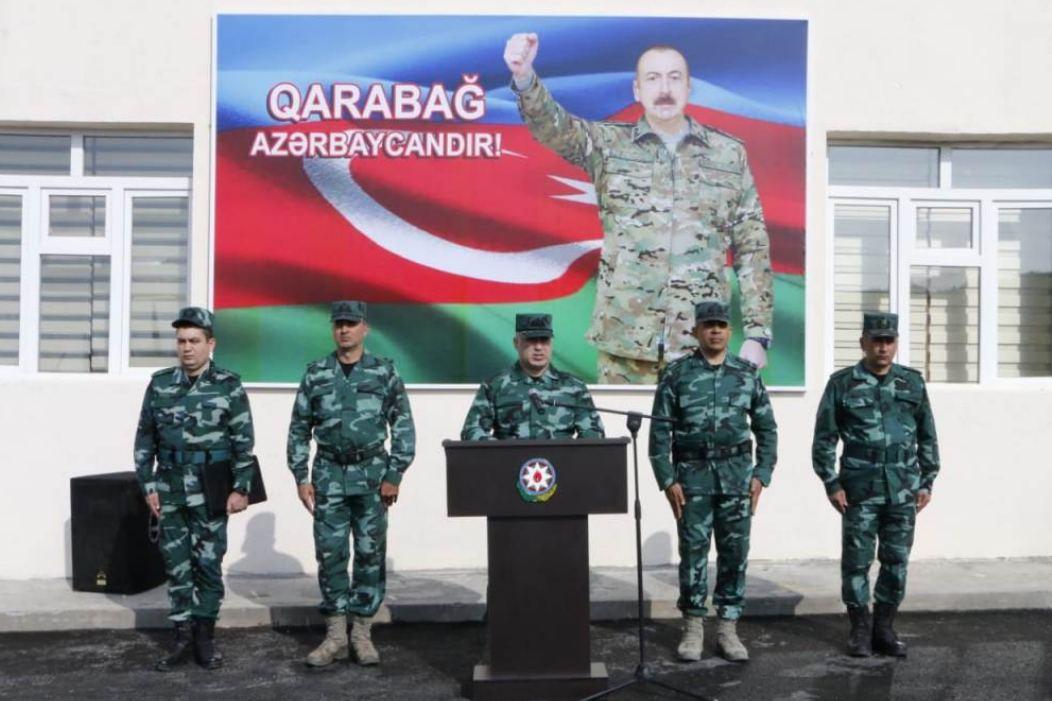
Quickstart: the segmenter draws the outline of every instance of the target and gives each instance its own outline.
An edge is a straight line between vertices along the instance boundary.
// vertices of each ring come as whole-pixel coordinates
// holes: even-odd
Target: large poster
[[[554,364],[596,383],[597,349],[671,358],[684,352],[684,319],[674,324],[675,299],[730,291],[735,351],[745,336],[769,337],[765,378],[772,387],[802,387],[804,380],[805,270],[806,21],[677,18],[220,15],[217,20],[213,302],[217,315],[217,360],[252,382],[297,382],[307,361],[333,350],[327,313],[330,300],[359,299],[369,303],[369,351],[394,358],[407,383],[474,384],[512,362],[515,313],[548,311],[554,319]],[[685,105],[698,155],[688,155],[647,126],[637,63],[648,47],[669,47],[689,68]],[[535,35],[533,67],[546,96],[527,125],[505,56],[506,41],[518,32]],[[763,276],[764,255],[774,275]]]

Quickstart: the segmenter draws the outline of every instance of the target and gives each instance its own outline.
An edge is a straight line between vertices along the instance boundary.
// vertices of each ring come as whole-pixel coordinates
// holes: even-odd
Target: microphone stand
[[[633,473],[635,494],[634,507],[637,582],[637,630],[639,659],[632,678],[608,689],[586,697],[580,701],[592,701],[608,696],[635,685],[652,685],[700,701],[716,701],[715,697],[708,697],[678,688],[659,679],[646,663],[643,604],[643,580],[641,524],[641,508],[639,490],[638,432],[644,419],[674,423],[674,418],[578,404],[566,403],[542,398],[536,393],[530,393],[530,399],[541,412],[543,404],[565,408],[591,410],[606,413],[626,416],[626,424],[631,436],[633,452]]]

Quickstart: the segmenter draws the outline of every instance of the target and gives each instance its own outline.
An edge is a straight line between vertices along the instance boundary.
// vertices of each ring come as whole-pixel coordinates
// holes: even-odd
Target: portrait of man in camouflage
[[[660,375],[651,413],[672,418],[675,422],[651,421],[648,453],[659,488],[665,492],[677,522],[680,562],[678,607],[684,615],[683,635],[677,651],[681,660],[694,661],[701,659],[706,596],[708,592],[708,552],[714,532],[717,552],[717,573],[713,599],[717,612],[717,652],[734,663],[748,661],[748,651],[737,635],[736,623],[743,611],[751,521],[763,489],[769,486],[777,457],[777,427],[766,389],[755,365],[727,351],[731,335],[729,307],[725,302],[714,300],[696,304],[694,333],[699,345],[693,353],[670,364]],[[751,435],[755,437],[755,463]]]
[[[521,115],[534,137],[573,164],[583,168],[593,181],[604,235],[599,264],[596,299],[586,337],[598,350],[598,381],[602,383],[654,383],[664,362],[687,356],[698,346],[692,333],[694,303],[703,299],[731,299],[725,261],[731,251],[741,293],[744,337],[740,355],[762,369],[772,334],[774,296],[769,237],[743,143],[729,134],[701,124],[685,113],[691,90],[690,70],[682,53],[671,46],[658,45],[644,50],[637,60],[633,92],[644,113],[636,123],[590,121],[573,116],[555,100],[533,70],[540,43],[537,34],[516,34],[507,41],[504,54]]]
[[[906,646],[895,633],[892,622],[905,594],[908,560],[914,537],[916,515],[930,503],[932,485],[939,471],[939,452],[933,416],[923,376],[916,370],[894,363],[898,340],[898,316],[890,313],[865,312],[860,343],[864,358],[855,365],[838,371],[829,378],[817,412],[812,445],[812,466],[824,485],[830,503],[842,516],[842,550],[841,565],[842,597],[851,623],[848,650],[852,656],[867,656],[873,653],[902,657],[906,655]],[[875,602],[871,624],[869,572],[876,547],[880,568],[873,594]],[[838,475],[836,468],[836,449],[839,441],[844,443]]]
[[[338,301],[331,304],[332,337],[337,348],[331,354],[309,363],[299,385],[288,430],[287,459],[297,485],[299,499],[314,518],[314,540],[322,602],[320,608],[328,626],[325,640],[305,658],[308,666],[324,666],[349,656],[347,616],[354,616],[350,642],[360,665],[378,665],[380,656],[371,639],[372,618],[385,597],[387,513],[398,499],[402,478],[415,455],[415,429],[407,393],[392,361],[365,352],[365,339],[369,330],[364,301]],[[311,438],[318,444],[311,472],[308,468]],[[353,579],[348,578],[351,536],[353,540]],[[390,451],[385,447],[390,436]]]
[[[481,384],[465,419],[461,434],[461,440],[585,438],[604,437],[603,424],[593,407],[593,401],[585,384],[574,376],[554,368],[551,364],[553,333],[551,314],[517,314],[513,341],[518,357],[514,364]],[[550,400],[585,408],[572,408],[550,405]]]
[[[206,670],[221,667],[223,658],[214,645],[214,629],[224,594],[222,563],[227,547],[227,515],[209,515],[203,491],[203,470],[207,464],[229,462],[233,473],[233,490],[227,500],[227,514],[246,510],[252,475],[254,434],[248,398],[238,375],[214,365],[210,357],[217,344],[213,334],[214,317],[210,311],[195,306],[182,309],[174,323],[179,364],[153,373],[142,403],[134,446],[134,457],[138,479],[151,512],[159,518],[161,550],[167,571],[170,614],[176,633],[171,652],[155,664],[158,671],[167,671],[188,661],[192,654]]]

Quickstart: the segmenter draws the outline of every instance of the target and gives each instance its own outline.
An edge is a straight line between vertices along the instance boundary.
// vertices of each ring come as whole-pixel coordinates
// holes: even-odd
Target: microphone
[[[528,393],[531,402],[536,410],[540,413],[544,413],[545,410],[543,404],[544,404],[543,400],[539,394],[536,390],[531,389]]]

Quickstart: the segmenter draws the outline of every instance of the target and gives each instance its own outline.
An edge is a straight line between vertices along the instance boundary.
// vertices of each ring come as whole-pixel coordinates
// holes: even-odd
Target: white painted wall
[[[1018,0],[1005,6],[965,0],[862,2],[845,0],[718,2],[661,1],[645,6],[620,0],[577,0],[573,14],[641,14],[804,18],[810,21],[810,66],[808,225],[809,363],[806,392],[777,395],[773,401],[780,426],[780,463],[753,527],[753,559],[838,557],[839,523],[809,465],[811,426],[827,369],[826,300],[825,144],[827,136],[880,135],[949,138],[964,136],[1052,140],[1052,92],[1042,89],[1052,71],[1052,4],[1039,0]],[[215,11],[373,12],[365,3],[59,2],[0,0],[0,126],[183,127],[195,135],[192,294],[195,303],[207,303],[211,46],[211,17]],[[69,575],[69,477],[131,468],[131,443],[144,381],[141,377],[0,376],[0,579]],[[920,516],[916,558],[1052,556],[1052,476],[1044,446],[1052,415],[1052,383],[1038,386],[931,387],[931,395],[941,439],[944,469],[929,509]],[[411,391],[419,438],[418,453],[391,517],[389,555],[395,570],[478,567],[486,561],[483,519],[446,519],[442,439],[456,436],[472,391]],[[272,500],[231,520],[228,570],[278,573],[314,570],[310,520],[299,505],[283,459],[291,390],[251,390],[259,448]],[[674,561],[674,523],[643,459],[644,548],[649,564]],[[633,526],[628,514],[591,519],[592,563],[631,566]],[[476,1],[416,2],[391,0],[389,12],[493,13],[493,3]],[[596,402],[624,409],[647,409],[649,392],[596,392]],[[566,4],[547,1],[530,4],[531,14],[566,13]],[[610,435],[625,434],[622,423],[607,420]]]

